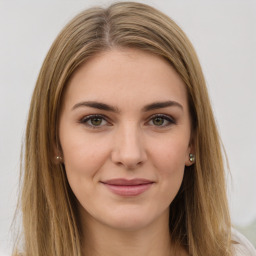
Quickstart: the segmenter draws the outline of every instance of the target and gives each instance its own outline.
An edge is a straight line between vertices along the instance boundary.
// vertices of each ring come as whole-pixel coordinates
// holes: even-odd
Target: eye
[[[159,114],[152,116],[151,118],[149,122],[148,121],[149,125],[150,125],[158,127],[165,127],[169,126],[173,124],[175,124],[175,122],[173,118],[167,115]]]
[[[80,123],[84,124],[89,127],[92,128],[102,128],[100,127],[105,126],[109,124],[106,120],[106,118],[104,116],[100,115],[88,115],[90,116],[83,117],[80,121]]]

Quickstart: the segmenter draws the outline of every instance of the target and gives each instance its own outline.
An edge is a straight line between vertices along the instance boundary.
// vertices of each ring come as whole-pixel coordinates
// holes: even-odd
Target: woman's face
[[[169,206],[175,197],[181,185],[184,173],[184,167],[191,164],[189,160],[191,132],[190,119],[185,85],[171,66],[164,60],[156,55],[133,49],[121,49],[107,51],[91,59],[78,69],[71,79],[64,96],[60,120],[59,132],[64,164],[69,184],[79,203],[80,213],[85,221],[91,221],[117,229],[136,230],[161,221],[168,222]]]

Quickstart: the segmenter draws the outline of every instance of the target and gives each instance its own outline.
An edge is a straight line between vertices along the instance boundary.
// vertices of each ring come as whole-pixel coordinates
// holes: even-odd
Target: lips
[[[101,182],[102,184],[106,186],[106,188],[110,190],[111,192],[120,196],[126,196],[130,197],[133,196],[137,196],[148,190],[154,183],[155,182],[145,179],[133,179],[129,180],[125,179],[111,179],[113,180],[108,180]]]

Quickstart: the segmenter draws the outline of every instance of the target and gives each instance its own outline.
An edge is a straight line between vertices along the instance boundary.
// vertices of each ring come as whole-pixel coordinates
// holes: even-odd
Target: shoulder
[[[236,230],[234,229],[232,229],[232,240],[238,243],[233,245],[234,251],[234,256],[256,256],[256,250],[253,246],[244,235],[243,235]]]

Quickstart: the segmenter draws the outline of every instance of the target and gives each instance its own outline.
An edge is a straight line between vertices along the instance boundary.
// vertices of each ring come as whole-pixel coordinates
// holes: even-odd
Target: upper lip
[[[123,186],[121,185],[125,186],[125,185],[129,186],[134,185],[138,185],[154,183],[153,181],[145,179],[139,178],[131,179],[127,179],[120,178],[116,179],[112,179],[104,181],[102,181],[102,183],[110,185],[116,185]]]

